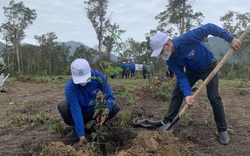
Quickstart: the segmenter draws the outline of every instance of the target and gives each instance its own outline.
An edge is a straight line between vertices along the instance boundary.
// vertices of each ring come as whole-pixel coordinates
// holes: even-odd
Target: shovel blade
[[[162,126],[157,129],[159,131],[167,131],[171,129],[174,124],[178,122],[180,118],[178,114],[171,123],[168,123]]]

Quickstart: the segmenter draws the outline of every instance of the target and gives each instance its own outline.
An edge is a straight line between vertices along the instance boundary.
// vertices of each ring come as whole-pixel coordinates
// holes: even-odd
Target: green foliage
[[[125,126],[129,124],[131,120],[131,118],[130,114],[123,112],[122,112],[119,117],[119,122],[120,126]]]
[[[161,84],[159,88],[159,92],[158,90],[157,94],[161,99],[163,101],[170,101],[172,97],[173,87],[170,82],[165,82]]]
[[[169,2],[166,6],[165,10],[157,15],[155,18],[155,19],[159,20],[159,23],[158,30],[162,31],[166,30],[167,26],[169,26],[169,24],[172,24],[176,26],[180,34],[182,34],[188,30],[189,30],[192,28],[198,26],[196,25],[201,25],[201,23],[204,17],[202,13],[200,12],[193,12],[192,5],[191,6],[192,3],[188,0],[169,0]],[[176,36],[173,33],[177,31],[174,31],[173,27],[166,31],[172,35],[172,36]],[[183,11],[185,11],[184,15],[183,12]]]
[[[209,118],[205,119],[204,123],[205,121],[205,124],[209,126],[210,127],[214,127],[215,128],[216,127],[216,123],[213,117],[211,118],[207,119]]]
[[[24,5],[22,1],[16,4],[14,0],[11,0],[8,7],[3,7],[4,11],[4,14],[6,18],[6,23],[3,23],[0,27],[1,31],[3,34],[6,41],[10,42],[14,45],[17,58],[17,67],[19,72],[21,72],[21,63],[20,58],[21,56],[19,51],[20,51],[19,47],[20,43],[25,36],[25,32],[24,30],[30,26],[37,17],[36,11],[34,10],[32,10]]]
[[[122,89],[116,90],[114,92],[115,95],[119,95],[121,98],[125,98],[125,100],[128,100],[129,104],[133,105],[134,103],[134,98],[133,94],[130,93],[130,91],[124,88],[120,88]]]
[[[10,123],[9,124],[13,126],[19,126],[24,128],[28,127],[32,127],[39,124],[45,124],[49,129],[54,131],[58,133],[58,132],[61,133],[63,132],[63,128],[59,121],[60,120],[57,120],[49,114],[45,113],[43,114],[29,115],[13,114],[9,114],[8,113],[9,117],[8,119]]]
[[[27,108],[32,108],[33,106],[33,102],[26,102],[25,105]]]
[[[89,0],[84,2],[86,5],[85,10],[88,18],[92,24],[96,33],[98,41],[99,58],[100,60],[102,59],[101,54],[102,54],[101,49],[104,37],[104,35],[107,29],[110,24],[110,20],[109,18],[105,18],[106,14],[107,14],[108,0]]]
[[[100,64],[101,68],[104,70],[105,74],[109,75],[107,76],[111,76],[115,73],[114,72],[117,74],[120,74],[122,72],[122,68],[120,67],[114,67],[113,68],[112,63],[106,61],[102,61]]]

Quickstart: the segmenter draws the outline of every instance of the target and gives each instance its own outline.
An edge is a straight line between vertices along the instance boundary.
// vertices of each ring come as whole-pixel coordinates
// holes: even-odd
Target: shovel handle
[[[214,76],[221,68],[231,55],[235,52],[233,48],[230,48],[228,52],[226,54],[217,65],[209,75],[204,81],[200,87],[198,89],[193,95],[192,98],[195,100],[201,92],[206,86],[209,82]],[[240,41],[243,41],[250,33],[250,27],[248,27],[241,35],[239,38]],[[179,118],[180,118],[184,115],[185,111],[189,109],[191,107],[187,104],[185,104],[185,105],[179,113]]]

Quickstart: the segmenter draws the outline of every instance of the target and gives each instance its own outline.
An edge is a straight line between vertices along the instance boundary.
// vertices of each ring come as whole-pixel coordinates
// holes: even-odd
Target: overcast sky
[[[37,44],[34,35],[41,35],[50,32],[55,32],[58,38],[57,41],[63,42],[72,41],[80,42],[90,47],[92,47],[98,44],[95,32],[91,24],[86,15],[85,10],[84,0],[23,0],[25,6],[36,10],[37,18],[31,26],[25,31],[26,37],[23,42],[24,43]],[[150,29],[155,29],[157,25],[157,21],[155,21],[154,17],[164,10],[168,2],[167,0],[110,0],[109,3],[107,16],[111,14],[112,22],[120,25],[120,29],[127,30],[121,37],[124,42],[127,38],[131,37],[140,42],[145,40],[145,33],[149,32]],[[250,1],[246,0],[197,0],[193,2],[193,8],[195,12],[202,12],[205,17],[203,24],[210,22],[221,26],[220,17],[229,11],[236,11],[242,13],[250,12]],[[0,0],[0,24],[2,24],[6,19],[3,14],[3,7],[9,5],[9,0]],[[15,0],[15,2],[20,2],[21,0]]]

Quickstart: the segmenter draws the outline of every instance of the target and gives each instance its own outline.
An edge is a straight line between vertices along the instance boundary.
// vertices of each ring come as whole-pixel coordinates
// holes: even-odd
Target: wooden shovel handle
[[[226,54],[217,65],[209,75],[204,81],[197,91],[193,94],[192,98],[195,100],[201,92],[206,86],[209,82],[220,69],[233,53],[235,52],[233,48],[230,48],[228,52]],[[241,35],[239,38],[240,41],[243,41],[250,33],[250,27],[248,27]],[[184,115],[185,111],[189,109],[190,106],[187,104],[186,104],[179,113],[179,117],[182,117]]]

